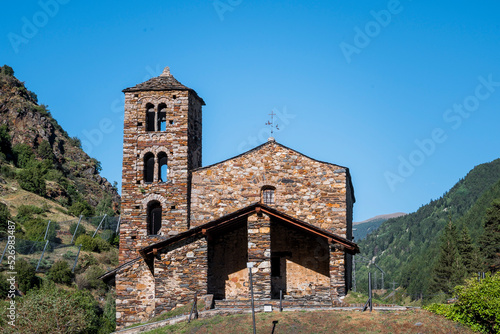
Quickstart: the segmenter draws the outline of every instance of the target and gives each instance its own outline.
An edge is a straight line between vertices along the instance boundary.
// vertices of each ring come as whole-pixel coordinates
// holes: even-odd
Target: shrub
[[[69,260],[75,260],[76,254],[74,253],[70,250],[66,252],[63,256],[64,259]]]
[[[42,208],[38,207],[34,205],[26,205],[22,204],[17,209],[18,213],[16,216],[16,220],[21,223],[24,223],[29,220],[33,218],[33,215],[38,214],[42,214],[47,211],[46,210]]]
[[[76,223],[72,223],[70,226],[69,231],[71,235],[74,235],[75,231],[78,225],[78,228],[78,229],[74,237],[74,241],[75,240],[81,235],[86,233],[86,231],[85,227],[81,224],[79,225]]]
[[[75,240],[75,245],[82,245],[82,250],[86,251],[90,251],[93,252],[97,250],[97,246],[96,239],[95,239],[88,235],[81,235]]]
[[[80,290],[89,289],[95,289],[101,291],[105,291],[106,285],[103,281],[98,278],[106,272],[104,269],[97,265],[91,265],[83,274],[77,275],[76,280],[77,285]]]
[[[73,274],[70,267],[66,261],[60,260],[56,262],[55,262],[49,270],[47,274],[47,277],[51,280],[56,283],[60,283],[69,285],[72,281],[74,275]]]
[[[111,248],[110,250],[101,254],[99,258],[99,263],[112,266],[118,266],[118,249],[114,248]]]
[[[75,293],[59,288],[53,284],[45,284],[42,288],[30,291],[27,295],[19,299],[16,305],[16,312],[17,317],[15,330],[7,326],[3,330],[7,333],[51,333],[55,334],[70,333],[96,333],[99,329],[99,314],[100,310],[98,304],[88,291],[78,291]],[[1,316],[5,319],[5,314]]]
[[[46,187],[43,167],[41,163],[32,163],[29,167],[24,169],[19,172],[18,177],[18,181],[21,188],[28,191],[32,192],[41,196],[45,196],[46,192]]]
[[[78,137],[74,136],[76,137],[69,138],[68,141],[70,144],[70,145],[74,146],[78,148],[81,148],[81,141]]]
[[[63,173],[59,170],[53,169],[49,169],[51,170],[48,170],[45,176],[46,180],[58,182],[62,187],[65,187],[64,182],[65,177],[64,177]]]
[[[77,216],[83,215],[84,216],[88,217],[94,215],[94,210],[87,201],[81,199],[73,203],[69,209],[69,211],[72,215]]]
[[[455,289],[458,295],[458,303],[451,305],[430,304],[426,309],[469,326],[474,330],[489,333],[500,333],[500,299],[500,271],[494,275],[487,274],[487,277],[479,282],[475,279],[468,280],[465,286],[459,286]]]
[[[105,303],[101,320],[101,325],[99,329],[99,334],[103,333],[104,334],[110,333],[115,331],[116,327],[116,304],[115,302],[116,296],[113,292],[109,292],[106,296]]]
[[[17,175],[15,171],[9,165],[3,164],[0,167],[0,174],[4,176],[9,179],[13,179],[16,178]]]
[[[98,263],[97,259],[91,254],[83,254],[83,256],[80,256],[78,263],[77,269],[79,272],[83,272],[89,267]]]
[[[111,249],[111,245],[106,241],[99,237],[94,239],[96,246],[97,251],[100,252],[105,252],[110,250]]]
[[[57,227],[56,223],[51,222],[49,226],[48,225],[48,221],[44,220],[40,218],[32,218],[24,221],[25,234],[26,238],[33,241],[40,241],[45,240],[45,235],[47,240],[52,242],[56,241],[57,236],[56,227]],[[49,227],[47,232],[47,225]]]
[[[35,271],[35,267],[23,259],[18,259],[16,262],[15,267],[17,274],[17,279],[19,290],[25,293],[35,287],[39,286],[41,280],[36,276]]]

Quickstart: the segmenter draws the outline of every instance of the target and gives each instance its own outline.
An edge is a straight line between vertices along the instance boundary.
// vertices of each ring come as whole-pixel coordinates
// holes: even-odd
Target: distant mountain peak
[[[378,215],[360,222],[353,222],[353,225],[356,225],[369,222],[376,220],[387,220],[391,218],[396,218],[402,216],[407,215],[407,213],[399,212],[395,212],[397,213],[386,214]]]

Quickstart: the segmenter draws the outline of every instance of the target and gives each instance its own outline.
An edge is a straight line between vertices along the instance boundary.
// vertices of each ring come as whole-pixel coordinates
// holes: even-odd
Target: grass
[[[380,333],[384,334],[393,333],[475,333],[461,325],[427,311],[420,310],[375,312],[345,311],[331,311],[267,313],[256,313],[256,325],[258,333],[319,333]],[[190,323],[185,322],[153,330],[146,333],[153,334],[176,333],[233,333],[237,334],[252,333],[252,318],[250,313],[245,315],[217,316],[212,318],[195,320]]]

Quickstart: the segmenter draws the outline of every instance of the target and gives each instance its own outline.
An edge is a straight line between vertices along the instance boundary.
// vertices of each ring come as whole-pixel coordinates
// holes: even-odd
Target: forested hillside
[[[440,272],[436,269],[447,265],[437,262],[446,260],[440,254],[458,252],[452,260],[457,266],[452,272],[459,272],[455,283],[478,271],[489,270],[483,249],[484,229],[488,209],[492,207],[494,199],[500,198],[500,159],[497,160],[477,166],[472,170],[449,191],[441,197],[420,208],[415,212],[404,216],[387,220],[375,231],[359,242],[362,256],[373,261],[386,273],[385,282],[396,282],[396,286],[402,286],[415,298],[432,296],[447,289],[438,284]],[[358,289],[366,289],[368,268],[359,256],[359,260],[356,264]],[[448,250],[442,249],[447,242],[452,247]],[[465,267],[464,263],[468,258],[470,263]],[[469,249],[465,251],[463,245],[467,245]],[[377,281],[377,288],[382,282]],[[372,272],[377,270],[371,267]]]

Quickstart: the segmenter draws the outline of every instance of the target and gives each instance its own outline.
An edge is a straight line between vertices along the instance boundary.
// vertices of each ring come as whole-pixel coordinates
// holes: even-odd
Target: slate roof
[[[229,227],[233,224],[240,223],[242,218],[258,212],[263,212],[279,219],[286,224],[292,225],[304,231],[315,234],[327,239],[332,243],[342,245],[347,253],[355,254],[360,252],[358,245],[351,241],[313,225],[300,220],[284,213],[264,204],[258,202],[251,205],[211,221],[183,232],[164,240],[145,247],[139,250],[140,257],[135,258],[102,275],[97,279],[102,279],[106,281],[113,279],[118,271],[133,264],[142,258],[146,259],[154,254],[158,250],[180,241],[196,235],[202,235],[213,230]]]
[[[203,106],[205,103],[201,97],[192,89],[182,84],[176,79],[171,75],[169,67],[165,67],[163,73],[159,76],[151,79],[147,81],[136,85],[137,86],[127,88],[122,91],[125,92],[148,91],[159,91],[180,90],[189,91],[194,94],[196,98],[198,98],[201,102]]]
[[[302,230],[318,235],[327,239],[333,243],[342,245],[348,253],[355,254],[360,252],[357,244],[351,241],[330,232],[298,219],[284,213],[264,204],[258,202],[231,213],[212,221],[206,223],[154,244],[145,247],[139,250],[142,257],[146,258],[158,250],[176,242],[180,241],[198,234],[204,234],[208,232],[219,228],[226,227],[239,222],[241,218],[258,212],[262,212],[275,217],[286,223],[294,226]]]

